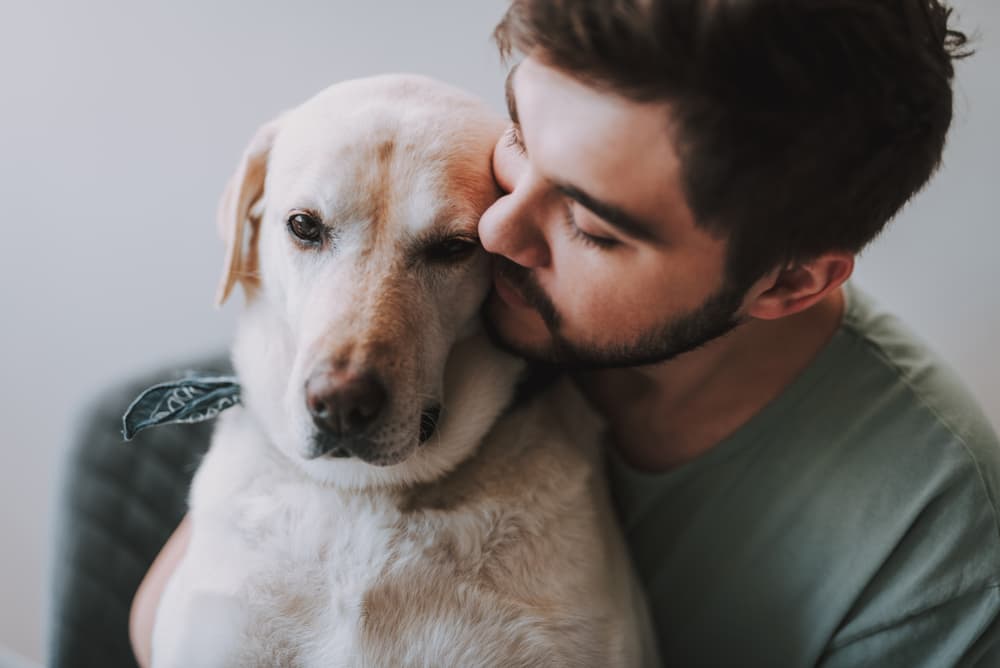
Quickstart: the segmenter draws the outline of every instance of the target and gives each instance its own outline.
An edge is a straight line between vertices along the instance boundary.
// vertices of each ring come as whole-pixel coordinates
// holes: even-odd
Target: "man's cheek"
[[[610,329],[619,330],[624,323],[618,321],[620,302],[624,288],[620,283],[608,283],[599,279],[600,273],[588,268],[578,268],[580,272],[570,279],[571,289],[563,291],[564,283],[551,287],[549,294],[566,328],[592,334],[598,331]]]

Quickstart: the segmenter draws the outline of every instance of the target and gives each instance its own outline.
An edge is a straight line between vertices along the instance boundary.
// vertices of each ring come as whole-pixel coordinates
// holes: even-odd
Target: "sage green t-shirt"
[[[612,453],[610,465],[612,488],[638,573],[648,598],[664,665],[687,667],[877,666],[883,668],[1000,666],[1000,535],[997,498],[1000,491],[1000,446],[984,415],[953,375],[893,317],[880,312],[860,290],[849,286],[843,325],[806,371],[740,430],[691,463],[663,474],[645,474],[630,469]]]

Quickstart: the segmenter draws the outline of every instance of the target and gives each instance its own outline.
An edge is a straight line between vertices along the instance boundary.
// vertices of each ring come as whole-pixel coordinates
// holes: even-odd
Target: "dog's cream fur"
[[[601,424],[567,382],[559,383],[519,407],[507,411],[524,363],[491,347],[480,330],[477,311],[490,283],[486,256],[478,249],[452,263],[431,260],[427,249],[452,236],[474,240],[478,217],[495,196],[488,158],[502,123],[475,100],[439,83],[413,76],[393,76],[339,83],[259,130],[223,198],[219,220],[230,247],[220,300],[240,281],[248,295],[232,357],[244,389],[243,404],[221,416],[208,453],[196,474],[190,495],[191,543],[161,600],[154,627],[152,662],[156,668],[211,666],[639,666],[645,620],[600,472],[598,446]],[[379,453],[375,461],[306,456],[316,430],[303,397],[306,377],[321,364],[375,372],[388,386],[389,403],[371,438]],[[324,222],[332,238],[321,248],[302,248],[285,227],[290,213],[306,210]],[[435,435],[419,444],[420,415],[432,403],[443,407]]]

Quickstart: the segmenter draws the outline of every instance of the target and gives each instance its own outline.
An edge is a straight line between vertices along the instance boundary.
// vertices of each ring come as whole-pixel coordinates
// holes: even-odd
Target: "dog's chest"
[[[364,502],[329,507],[329,515],[324,515],[314,503],[308,511],[286,508],[274,518],[277,526],[267,527],[267,537],[258,546],[262,566],[248,577],[242,593],[249,612],[245,651],[260,665],[329,665],[332,657],[358,656],[365,595],[375,586],[380,574],[386,569],[392,543],[394,516],[390,509]]]
[[[241,657],[237,664],[250,666],[277,665],[352,665],[342,657],[358,657],[365,596],[388,566],[394,538],[398,533],[400,513],[386,497],[347,494],[319,487],[265,465],[224,498],[218,494],[232,477],[232,470],[210,452],[199,471],[192,497],[192,517],[197,528],[229,537],[224,540],[212,540],[199,557],[207,562],[232,564],[240,571],[226,575],[232,578],[232,592],[242,610]],[[213,567],[203,571],[202,579],[217,576]],[[213,490],[211,495],[198,496],[198,490]]]

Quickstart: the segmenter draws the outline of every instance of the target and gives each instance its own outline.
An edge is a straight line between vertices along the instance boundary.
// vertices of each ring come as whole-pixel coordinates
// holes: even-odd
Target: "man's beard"
[[[698,307],[640,335],[635,340],[597,346],[575,343],[565,338],[560,331],[562,318],[549,298],[534,280],[529,270],[501,256],[493,256],[496,272],[517,288],[529,306],[537,312],[545,324],[551,337],[550,345],[544,349],[521,346],[503,338],[498,329],[488,316],[484,318],[486,330],[495,344],[503,349],[529,359],[571,370],[581,370],[648,365],[666,361],[702,346],[730,332],[744,321],[739,315],[745,293],[744,289],[727,283]]]

